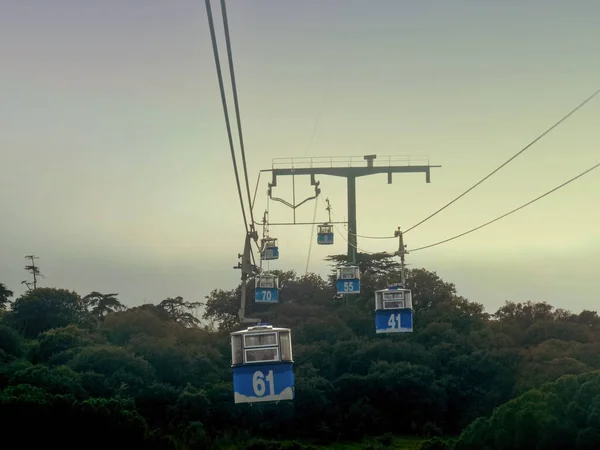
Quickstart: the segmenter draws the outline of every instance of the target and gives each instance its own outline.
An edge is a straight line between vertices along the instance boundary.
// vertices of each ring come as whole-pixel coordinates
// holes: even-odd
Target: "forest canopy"
[[[455,286],[424,268],[407,270],[407,286],[413,294],[414,332],[397,335],[375,335],[373,312],[374,292],[400,281],[399,266],[387,255],[359,255],[362,294],[341,298],[335,294],[334,278],[278,270],[281,291],[278,305],[254,304],[252,286],[248,286],[247,314],[292,331],[296,385],[294,402],[234,405],[233,398],[229,333],[243,328],[237,316],[242,286],[212,291],[203,302],[186,300],[177,295],[143,306],[127,307],[117,293],[95,291],[83,296],[68,289],[32,286],[17,299],[5,284],[0,284],[0,411],[6,441],[80,448],[82,436],[93,436],[94,444],[154,449],[230,448],[302,448],[338,442],[369,442],[370,446],[384,448],[398,444],[400,437],[414,437],[424,449],[595,448],[600,444],[600,373],[600,318],[595,311],[569,312],[542,302],[507,302],[495,313],[487,313],[482,304],[460,297]],[[22,434],[23,423],[32,423],[37,432]],[[332,265],[341,264],[341,258],[331,257]]]

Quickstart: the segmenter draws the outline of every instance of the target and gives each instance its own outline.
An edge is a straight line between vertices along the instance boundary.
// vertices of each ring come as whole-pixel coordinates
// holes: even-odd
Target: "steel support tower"
[[[271,189],[277,185],[277,177],[288,176],[307,175],[311,176],[311,182],[314,186],[316,174],[346,178],[347,182],[348,233],[347,241],[348,245],[348,262],[356,263],[357,241],[356,193],[356,179],[360,177],[379,174],[388,174],[388,184],[392,184],[392,173],[425,173],[426,182],[430,184],[430,170],[439,166],[433,166],[429,164],[429,159],[425,157],[397,156],[384,156],[377,160],[377,155],[367,155],[362,158],[358,157],[318,157],[296,158],[278,158],[273,160],[272,173],[272,180],[269,184],[269,194],[271,194]]]

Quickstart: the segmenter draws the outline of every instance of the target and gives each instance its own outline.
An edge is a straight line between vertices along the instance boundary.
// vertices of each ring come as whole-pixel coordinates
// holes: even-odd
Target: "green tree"
[[[99,324],[101,329],[112,343],[116,345],[127,345],[135,336],[144,335],[152,336],[158,338],[171,336],[174,328],[177,324],[171,320],[163,309],[151,304],[147,304],[127,309],[127,310],[107,315],[102,323]]]
[[[16,331],[9,327],[1,323],[0,324],[0,363],[2,363],[2,352],[6,356],[21,356],[22,352],[22,338]]]
[[[307,307],[322,306],[330,306],[333,295],[330,286],[319,275],[310,273],[299,277],[295,271],[274,271],[269,272],[279,278],[280,298],[277,306],[261,304],[254,302],[254,283],[250,282],[246,283],[246,316],[251,317],[259,317],[269,321],[279,317],[286,321],[285,316],[292,318]],[[220,330],[230,330],[239,324],[238,312],[241,300],[241,283],[236,288],[228,291],[220,289],[212,291],[207,297],[203,319],[218,322]],[[292,309],[297,313],[286,315],[283,311]],[[300,306],[295,309],[291,304]],[[309,309],[314,312],[314,308]]]
[[[27,292],[13,302],[12,309],[7,315],[8,322],[26,337],[31,338],[35,337],[40,333],[53,328],[64,327],[71,324],[80,324],[85,320],[86,314],[83,302],[77,293],[63,289],[49,288],[38,288]]]
[[[40,334],[37,339],[37,346],[31,352],[32,359],[36,362],[51,363],[63,363],[67,361],[81,349],[93,345],[106,343],[106,338],[101,335],[94,335],[90,331],[82,329],[74,325],[69,325],[65,327],[50,329]]]
[[[20,283],[25,284],[29,291],[37,289],[38,277],[43,277],[38,266],[35,265],[35,260],[40,258],[34,255],[28,255],[24,257],[30,260],[30,264],[25,266],[25,270],[30,273],[32,277],[32,281],[25,280]]]
[[[80,374],[88,372],[104,375],[107,379],[114,395],[121,397],[131,397],[137,395],[149,383],[155,382],[154,369],[145,359],[135,355],[132,351],[125,348],[107,345],[96,345],[98,346],[84,348],[67,363],[69,367]]]
[[[380,252],[371,254],[367,253],[357,252],[356,257],[356,263],[352,263],[359,266],[361,274],[369,274],[383,276],[389,275],[391,273],[400,271],[400,263],[394,259],[394,255],[386,252]],[[334,276],[336,268],[349,264],[347,261],[348,257],[344,254],[340,254],[336,255],[331,255],[325,259],[330,262],[334,268]]]
[[[239,323],[238,312],[241,300],[241,284],[237,288],[230,290],[217,289],[212,291],[206,298],[207,300],[205,309],[203,315],[203,319],[216,322],[219,329],[224,330],[230,329]],[[247,298],[252,298],[253,293],[251,288],[248,283],[246,290]],[[247,309],[249,317],[251,313]]]
[[[336,297],[332,277],[325,279],[316,274],[300,275],[293,271],[273,271],[280,278],[280,303],[268,305],[253,302],[253,282],[247,284],[247,314],[277,326],[291,328],[296,378],[296,399],[292,402],[235,405],[232,392],[230,331],[247,326],[237,319],[242,286],[210,293],[203,317],[220,325],[217,331],[200,328],[194,313],[200,302],[185,302],[181,296],[124,310],[114,294],[91,293],[82,300],[73,292],[37,287],[18,298],[0,325],[0,415],[7,415],[6,428],[27,420],[41,423],[46,441],[64,446],[78,439],[67,437],[60,441],[60,427],[65,423],[91,435],[110,434],[112,441],[147,449],[238,448],[261,436],[253,445],[257,448],[309,448],[300,442],[270,442],[266,439],[284,440],[306,438],[328,441],[363,440],[370,449],[394,446],[389,432],[431,437],[461,434],[461,448],[596,448],[600,426],[600,385],[593,372],[600,369],[600,318],[592,310],[576,314],[541,303],[506,303],[495,316],[487,314],[482,304],[462,298],[454,285],[427,269],[415,268],[406,271],[407,286],[413,293],[414,332],[379,336],[374,332],[373,293],[401,280],[398,263],[390,254],[375,255],[358,255],[362,266],[361,293],[344,300]],[[431,438],[427,448],[452,448],[452,441]],[[367,437],[372,434],[384,435],[374,439]]]
[[[117,298],[117,293],[104,294],[94,291],[82,298],[86,307],[90,309],[93,316],[101,320],[109,313],[121,311],[125,310],[126,308]]]
[[[168,318],[173,321],[187,327],[196,327],[200,324],[200,320],[196,318],[193,312],[191,312],[204,305],[200,302],[187,302],[180,296],[173,298],[170,297],[160,302],[158,308],[162,309],[167,315]]]
[[[3,283],[0,283],[0,310],[6,310],[8,305],[10,305],[11,301],[11,297],[14,295],[12,291],[7,288]]]
[[[518,449],[542,448],[551,450],[569,448],[597,448],[600,443],[600,435],[597,430],[600,423],[600,372],[593,372],[577,376],[569,375],[561,378],[555,382],[546,384],[538,389],[531,390],[497,408],[491,416],[477,420],[462,432],[456,444],[456,450],[463,450],[479,448]]]

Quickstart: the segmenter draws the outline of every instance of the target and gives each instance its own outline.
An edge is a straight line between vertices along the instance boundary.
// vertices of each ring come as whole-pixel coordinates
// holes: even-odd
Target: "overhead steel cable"
[[[255,204],[258,188],[262,172],[263,171],[259,171],[256,184],[254,193],[251,206],[251,209],[253,209]],[[257,223],[253,221],[253,223],[254,223],[256,224]]]
[[[235,74],[229,29],[226,6],[225,0],[220,0],[221,7],[227,52],[232,89],[234,101],[234,105],[241,151],[244,174],[250,214],[250,219],[251,229],[254,229],[254,221],[251,196],[250,191],[244,143],[242,130],[241,119]]]
[[[305,274],[308,274],[309,266],[310,262],[314,236],[315,227],[314,224],[311,228],[311,236],[310,238],[308,251],[306,265],[305,270]],[[316,220],[317,211],[318,207],[318,203],[316,199],[315,200],[315,205],[314,209],[312,222],[314,223]]]
[[[585,171],[567,181],[547,192],[524,204],[494,219],[467,231],[446,239],[424,246],[408,250],[413,252],[429,248],[451,241],[471,233],[500,220],[532,204],[556,191],[580,178],[597,168],[600,167],[600,162]]]
[[[211,38],[215,62],[216,69],[225,119],[229,143],[234,170],[239,197],[243,216],[246,233],[249,232],[248,222],[245,209],[237,165],[229,116],[227,104],[220,61],[212,11],[210,0],[205,0],[207,14]]]
[[[313,144],[318,128],[319,124],[326,102],[329,91],[331,86],[331,82],[332,78],[330,73],[328,78],[328,82],[322,99],[321,106],[316,117],[314,125],[305,152],[305,156],[307,155]],[[312,222],[313,224],[311,227],[311,235],[309,243],[306,266],[305,270],[305,274],[308,274],[308,272],[311,256],[312,251],[315,228],[315,224],[318,206],[318,202],[315,198],[315,204]]]
[[[600,163],[598,163],[583,172],[566,181],[541,195],[498,217],[485,223],[459,234],[443,240],[424,246],[408,250],[410,252],[414,252],[440,245],[459,238],[492,224],[534,203],[555,192],[600,167]],[[373,252],[369,252],[358,248],[357,246],[352,246],[363,253],[375,254]],[[339,235],[346,240],[342,233]],[[334,224],[335,229],[340,232]]]
[[[348,232],[348,233],[361,238],[378,240],[379,239],[397,239],[397,237],[395,236],[367,236],[354,233],[350,232]]]
[[[451,201],[421,221],[407,229],[404,233],[405,234],[432,218],[439,213],[460,199],[485,181],[516,158],[527,150],[549,133],[561,124],[576,112],[600,93],[600,88],[591,95],[553,125],[532,141],[522,149],[494,170],[482,179]]]
[[[356,245],[349,242],[347,238],[344,235],[338,228],[335,223],[331,223],[331,224],[340,236],[345,242],[349,244],[358,251],[362,253],[369,254],[374,254],[373,252],[369,252],[364,250],[360,248]],[[324,206],[327,207],[327,205],[324,200],[321,196],[321,200]]]
[[[380,252],[373,252],[364,250],[358,247],[358,246],[348,242],[348,240],[335,224],[332,224],[339,235],[346,243],[350,245],[358,251],[365,254],[371,254],[369,255],[387,253],[389,253],[384,251]]]

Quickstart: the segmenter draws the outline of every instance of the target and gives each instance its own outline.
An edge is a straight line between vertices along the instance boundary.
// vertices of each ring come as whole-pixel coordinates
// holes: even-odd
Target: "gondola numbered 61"
[[[294,396],[295,381],[293,367],[291,336],[291,330],[286,328],[275,328],[269,325],[259,325],[244,330],[231,333],[233,379],[235,403],[248,403],[289,400],[293,400]]]

